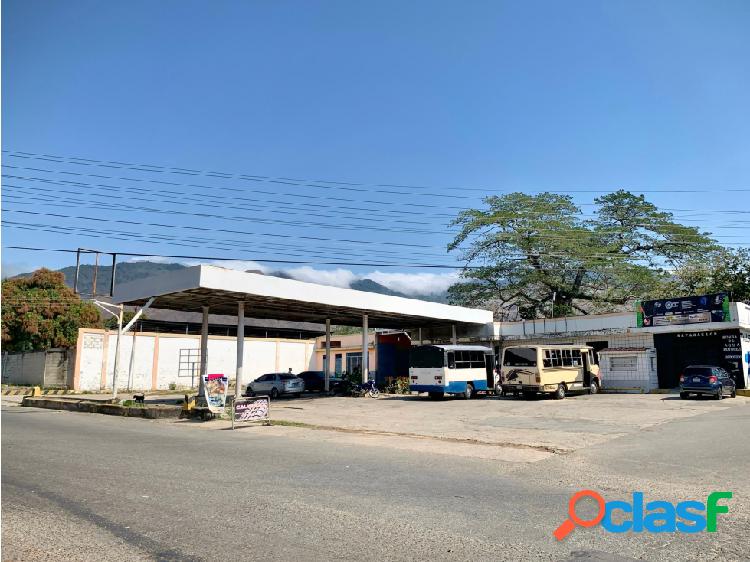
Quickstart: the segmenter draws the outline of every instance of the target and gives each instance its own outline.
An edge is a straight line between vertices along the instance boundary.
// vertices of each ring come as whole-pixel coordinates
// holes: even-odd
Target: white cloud
[[[243,271],[260,271],[264,273],[271,271],[271,268],[254,261],[238,260],[234,260],[230,261],[220,261],[210,262],[207,264],[219,267],[223,267],[229,269]],[[188,265],[198,265],[199,262],[185,264]]]
[[[426,295],[444,292],[449,287],[458,281],[459,277],[458,272],[440,273],[396,273],[375,271],[361,276],[361,277],[370,279],[392,290],[400,292],[408,295]]]
[[[459,275],[457,271],[453,271],[446,273],[404,273],[375,271],[367,273],[355,273],[347,269],[324,270],[306,266],[284,269],[276,267],[269,267],[254,261],[235,260],[208,262],[208,264],[241,271],[258,270],[267,274],[277,271],[282,271],[294,279],[302,281],[344,288],[348,288],[355,281],[361,279],[370,279],[390,289],[410,296],[427,295],[442,293],[459,280]],[[136,258],[130,261],[175,262],[173,258]],[[207,262],[191,261],[178,262],[189,266]]]
[[[318,270],[308,266],[301,267],[284,270],[284,272],[288,274],[293,278],[297,280],[345,288],[348,288],[352,282],[356,280],[359,276],[355,275],[352,271],[343,269],[327,270]]]

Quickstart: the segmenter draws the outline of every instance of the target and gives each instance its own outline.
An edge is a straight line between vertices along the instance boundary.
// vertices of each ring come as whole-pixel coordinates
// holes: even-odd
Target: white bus
[[[462,395],[468,399],[472,397],[479,391],[489,391],[494,390],[495,379],[493,350],[486,347],[473,345],[424,345],[412,347],[410,351],[410,391],[425,392],[432,398],[438,398],[447,394]]]
[[[529,397],[538,393],[552,394],[556,399],[563,399],[568,393],[580,392],[597,393],[601,387],[601,375],[593,348],[585,345],[553,345],[534,344],[507,346],[502,351],[502,359],[500,363],[500,378],[503,394],[523,395]]]

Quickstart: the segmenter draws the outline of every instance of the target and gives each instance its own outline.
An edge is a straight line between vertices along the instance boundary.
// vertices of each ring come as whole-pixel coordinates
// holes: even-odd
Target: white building
[[[503,345],[529,343],[585,344],[594,347],[599,353],[605,388],[649,390],[676,387],[682,369],[689,364],[714,364],[722,366],[732,373],[739,388],[749,388],[750,354],[750,306],[740,303],[729,303],[730,321],[658,326],[638,327],[636,312],[630,312],[513,322],[494,322],[494,340]]]

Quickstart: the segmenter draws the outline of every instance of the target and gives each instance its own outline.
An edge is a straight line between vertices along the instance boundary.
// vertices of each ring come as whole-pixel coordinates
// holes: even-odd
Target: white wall
[[[741,346],[742,364],[745,388],[750,388],[750,332],[741,331]]]
[[[599,353],[599,363],[602,376],[602,388],[607,389],[639,389],[645,393],[658,388],[658,379],[656,367],[656,352],[652,349],[640,351],[605,351]],[[630,370],[617,369],[612,366],[612,358],[634,357],[634,368]]]
[[[168,389],[172,383],[178,388],[188,388],[198,384],[200,336],[145,333],[135,335],[135,351],[132,374],[128,377],[130,359],[134,338],[132,334],[127,334],[121,339],[120,367],[118,371],[118,388],[135,390]],[[291,367],[295,373],[311,368],[314,341],[246,338],[244,348],[243,382],[248,382],[267,372],[287,371]],[[106,388],[111,388],[113,378],[116,336],[116,332],[105,333],[101,331],[82,329],[79,333],[79,344],[80,358],[74,377],[78,390],[102,391],[101,372],[106,368]],[[210,336],[208,344],[208,373],[223,373],[233,380],[236,374],[236,339],[219,336]],[[187,360],[190,349],[194,352],[190,361],[195,364],[195,377],[191,376],[190,364]],[[180,369],[181,350],[183,354],[183,369]]]
[[[90,390],[92,391],[101,389],[101,379],[102,367],[104,363],[104,356],[105,336],[103,332],[93,333],[86,333],[80,330],[78,344],[78,372],[74,374],[74,388],[81,390]]]
[[[653,334],[649,333],[630,334],[622,333],[620,334],[596,334],[584,336],[574,336],[566,337],[562,336],[554,337],[535,337],[508,339],[502,342],[503,346],[511,345],[532,344],[580,344],[584,345],[588,342],[597,341],[608,341],[608,348],[622,348],[626,347],[637,348],[654,348]]]
[[[622,330],[636,327],[636,312],[625,312],[608,314],[584,316],[566,317],[554,319],[542,319],[530,321],[506,322],[494,322],[495,337],[532,337],[536,335],[563,334],[577,332],[588,332],[608,330]]]

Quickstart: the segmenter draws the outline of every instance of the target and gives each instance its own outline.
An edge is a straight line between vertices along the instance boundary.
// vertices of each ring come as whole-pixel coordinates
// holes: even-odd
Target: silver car
[[[286,373],[271,373],[263,375],[247,385],[246,391],[246,395],[253,396],[257,394],[268,395],[272,398],[276,398],[283,394],[294,394],[298,396],[304,391],[304,381],[295,375]]]

